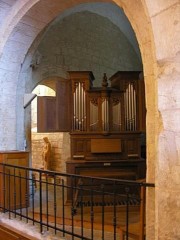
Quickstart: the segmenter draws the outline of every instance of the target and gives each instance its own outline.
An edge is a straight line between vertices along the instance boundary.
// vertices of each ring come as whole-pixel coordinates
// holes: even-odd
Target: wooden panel
[[[121,146],[121,140],[119,139],[91,139],[91,152],[94,153],[111,153],[120,152],[122,151]]]
[[[42,132],[46,130],[46,126],[45,115],[46,115],[45,104],[44,97],[37,97],[37,130],[38,132]]]
[[[28,183],[25,179],[22,178],[28,177],[28,173],[27,176],[25,170],[21,169],[22,170],[12,168],[7,166],[4,170],[6,174],[5,177],[1,174],[0,177],[0,206],[12,209],[17,209],[21,207],[25,207],[28,203],[26,200],[26,196],[29,192]],[[0,162],[18,166],[28,167],[29,165],[29,154],[30,153],[26,152],[11,151],[7,152],[4,151],[0,152]],[[6,188],[5,197],[3,190],[4,186]],[[3,172],[3,166],[0,166],[0,171]],[[15,192],[16,194],[16,198],[14,197]],[[9,193],[9,186],[11,191]],[[21,194],[20,193],[20,188],[21,190]]]
[[[80,159],[84,158],[85,154],[85,146],[86,142],[81,139],[76,140],[78,141],[72,141],[72,146],[71,144],[72,152],[72,157],[76,159],[78,158]]]
[[[12,233],[11,232],[10,234],[8,229],[2,229],[2,227],[0,227],[0,236],[2,240],[18,240],[22,239],[18,236]]]
[[[22,230],[20,230],[16,229],[16,228],[4,223],[1,223],[0,226],[0,239],[3,240],[37,240],[37,237],[33,237],[33,236],[26,233]]]
[[[58,81],[56,87],[56,95],[57,101],[56,105],[57,117],[57,127],[58,131],[62,132],[66,132],[70,131],[71,125],[70,110],[71,112],[71,99],[70,84],[70,80],[65,79],[61,79],[63,80]]]
[[[96,133],[92,133],[86,132],[86,134],[84,133],[71,133],[71,157],[73,158],[74,155],[83,155],[85,159],[89,161],[96,160],[115,160],[120,161],[118,160],[130,158],[131,157],[127,155],[129,154],[133,154],[135,153],[139,158],[140,156],[141,147],[140,149],[141,137],[141,133],[139,132],[125,132],[125,131],[120,133],[114,134],[104,135]],[[83,149],[81,144],[77,147],[78,146],[77,142],[81,142],[83,145]],[[102,143],[102,139],[106,141]],[[130,143],[127,141],[130,140]],[[132,156],[133,158],[136,156]],[[135,149],[132,148],[135,147]]]
[[[139,130],[145,132],[146,132],[146,112],[145,95],[145,88],[144,79],[139,79],[138,82],[138,101],[139,117]]]
[[[40,132],[53,132],[57,130],[56,127],[57,124],[55,123],[57,122],[56,117],[56,97],[44,96],[42,97],[37,97],[37,131]]]
[[[109,168],[108,163],[102,167],[97,167],[79,168],[79,170],[78,174],[82,175],[83,176],[97,177],[106,178],[110,178],[131,180],[135,180],[137,176],[136,172],[136,168],[128,167],[130,168],[125,167],[127,168],[120,167],[122,168],[115,167],[117,168],[110,167]]]
[[[111,178],[118,179],[133,180],[145,178],[145,170],[146,168],[145,159],[135,158],[132,159],[127,159],[118,161],[116,160],[114,161],[109,159],[109,161],[103,161],[99,159],[96,161],[77,160],[67,161],[66,164],[66,168],[68,173],[81,175],[84,176]],[[67,197],[68,201],[70,201],[72,197],[72,193],[70,188],[67,192]]]
[[[84,146],[83,141],[77,141],[77,143],[76,148],[77,146],[76,151],[79,152],[83,152],[84,150]]]
[[[117,72],[112,76],[108,79],[111,81],[111,87],[118,89],[122,91],[126,90],[125,89],[125,87],[126,83],[136,80],[136,82],[139,78],[139,74],[142,72],[138,71],[119,71]]]
[[[85,88],[86,90],[92,87],[94,79],[94,76],[92,72],[90,71],[69,71],[69,74],[72,81],[84,81],[85,79]]]
[[[56,98],[54,97],[46,97],[46,120],[47,130],[48,132],[52,132],[56,131],[56,120],[57,122],[56,117]]]
[[[128,158],[135,158],[140,157],[140,144],[139,139],[130,139],[126,141],[127,150],[127,154]]]

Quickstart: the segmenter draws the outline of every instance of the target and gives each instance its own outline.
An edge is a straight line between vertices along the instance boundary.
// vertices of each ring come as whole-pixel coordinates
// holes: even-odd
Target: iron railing
[[[47,231],[60,237],[67,239],[125,239],[127,240],[134,237],[131,231],[131,226],[136,225],[138,235],[140,240],[144,239],[145,209],[145,189],[148,187],[154,187],[154,184],[150,184],[139,181],[131,181],[115,179],[99,178],[69,174],[11,165],[0,163],[0,211],[6,213],[10,219],[15,218],[34,225],[38,225],[41,233]]]

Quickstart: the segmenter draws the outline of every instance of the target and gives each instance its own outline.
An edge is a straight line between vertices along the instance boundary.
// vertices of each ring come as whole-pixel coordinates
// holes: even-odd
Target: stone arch
[[[3,52],[2,61],[4,61],[4,58],[9,58],[10,61],[10,55],[15,58],[15,54],[9,52],[9,45],[20,49],[18,57],[16,53],[16,60],[12,68],[16,68],[16,71],[14,71],[17,75],[21,68],[22,63],[25,55],[30,45],[34,40],[37,35],[57,14],[62,12],[62,11],[75,5],[73,1],[62,1],[60,4],[59,1],[48,2],[31,0],[33,1],[25,1],[13,6],[16,11],[11,10],[10,15],[2,28],[7,29],[4,33],[3,39],[6,39],[9,35],[9,39],[5,44]],[[147,39],[151,39],[150,28],[151,30],[150,22],[146,15],[146,10],[140,1],[133,1],[133,4],[128,1],[118,0],[114,1],[118,6],[122,7],[124,11],[128,17],[133,27],[137,37],[139,44],[144,65],[144,74],[149,76],[153,77],[152,68],[146,62],[154,62],[152,53],[153,53],[151,45],[153,44]],[[27,31],[27,36],[22,36],[26,39],[21,40],[24,42],[23,48],[15,41],[22,29],[29,24]],[[35,19],[35,14],[41,15],[43,19],[43,23],[37,20],[33,20],[33,16]],[[12,81],[10,89],[14,88],[16,85],[15,77],[13,83]],[[10,33],[10,31],[18,20],[20,20],[12,32],[10,36]],[[134,9],[139,11],[142,14],[138,17],[135,13]],[[151,92],[155,90],[151,84]],[[146,26],[144,29],[140,27],[141,25]],[[8,80],[12,78],[11,76],[7,76]],[[76,1],[76,5],[81,2],[81,1]],[[13,131],[15,136],[16,135],[14,127]],[[28,29],[31,32],[28,35]],[[12,147],[14,148],[15,144],[14,142]],[[83,1],[84,2],[93,2],[91,1]],[[147,106],[148,104],[148,97],[147,99]],[[50,14],[46,13],[50,12]],[[37,25],[39,25],[37,29]],[[146,57],[148,60],[146,61]],[[141,29],[141,31],[138,30]]]
[[[162,200],[169,212],[168,216],[171,220],[172,211],[169,210],[170,202],[175,199],[164,189],[165,180],[159,181],[157,173],[161,173],[165,177],[170,175],[172,169],[168,170],[169,159],[165,157],[165,149],[160,148],[159,156],[163,160],[159,161],[157,153],[158,141],[160,146],[166,144],[167,148],[171,141],[179,146],[179,142],[173,131],[177,130],[179,134],[178,123],[177,118],[172,114],[172,110],[176,109],[176,117],[179,113],[178,109],[179,105],[178,95],[173,96],[172,92],[179,87],[177,80],[177,69],[179,65],[175,64],[179,58],[177,43],[178,36],[172,37],[174,28],[170,24],[166,26],[165,21],[166,15],[157,16],[160,10],[163,12],[168,11],[169,15],[177,14],[179,8],[178,1],[173,1],[172,5],[178,10],[168,10],[171,6],[170,1],[162,0],[160,6],[152,6],[153,1],[137,0],[117,0],[108,2],[113,2],[123,9],[131,24],[137,37],[140,48],[143,61],[146,89],[147,123],[148,166],[147,180],[160,184],[161,190],[164,191],[160,199],[158,194],[155,199],[153,192],[148,192],[149,196],[147,204],[148,211],[147,226],[147,239],[165,239],[167,237],[166,233],[169,228],[166,223],[162,222],[162,226],[160,230],[158,229],[160,224],[156,227],[156,234],[154,223],[160,220],[158,213],[154,217],[154,200],[156,201],[158,210]],[[54,0],[52,5],[52,0],[41,1],[35,0],[25,0],[23,1],[18,1],[10,11],[8,16],[1,25],[2,39],[0,47],[2,53],[0,67],[2,76],[1,85],[3,93],[7,93],[7,97],[2,97],[0,105],[0,113],[5,116],[1,123],[0,127],[2,136],[0,147],[2,149],[13,149],[17,148],[16,143],[16,104],[14,100],[18,94],[18,90],[12,92],[12,89],[16,89],[18,78],[20,82],[19,74],[24,57],[29,47],[35,38],[48,23],[59,13],[66,9],[79,3],[88,2],[93,2],[89,0],[63,1]],[[26,25],[34,32],[29,36],[24,36],[24,40],[21,45],[16,41],[21,28]],[[178,162],[178,155],[176,149],[171,145],[172,149],[169,148],[168,156],[173,156],[173,161]],[[159,41],[165,34],[166,30],[170,31],[169,37],[165,40]],[[165,175],[159,169],[162,167],[163,163],[167,162],[165,171]],[[173,42],[173,48],[169,47],[166,52],[167,44]],[[160,23],[161,32],[156,26],[156,20]],[[169,202],[165,202],[163,196],[169,196]],[[168,80],[173,73],[173,84]],[[43,20],[35,19],[38,13]],[[5,66],[6,61],[12,62],[10,66]],[[18,49],[17,53],[12,51],[12,47]],[[179,178],[176,176],[176,182],[173,178],[173,182],[177,183]],[[176,19],[174,19],[174,25],[178,26]],[[11,115],[6,111],[5,106],[8,108]],[[169,189],[173,186],[169,183],[168,187]],[[163,99],[167,97],[166,101],[165,105]],[[174,171],[178,176],[178,170]],[[158,238],[158,232],[162,235]],[[166,126],[167,131],[163,131]],[[167,136],[171,136],[170,141]],[[148,232],[152,233],[148,237]],[[161,130],[161,136],[158,135]],[[23,96],[19,96],[21,100]],[[172,134],[169,135],[170,130]],[[171,230],[173,236],[175,235]]]

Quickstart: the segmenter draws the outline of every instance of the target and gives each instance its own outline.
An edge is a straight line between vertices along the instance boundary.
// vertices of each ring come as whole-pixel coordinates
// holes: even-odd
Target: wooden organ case
[[[70,173],[91,176],[114,178],[134,180],[142,178],[145,178],[145,160],[141,156],[141,149],[142,135],[145,131],[145,113],[144,90],[143,80],[138,79],[140,72],[118,72],[110,78],[111,86],[109,88],[106,74],[103,75],[102,87],[93,87],[94,76],[91,72],[69,72],[71,81],[72,95],[71,94],[72,108],[71,114],[72,124],[72,128],[70,133],[71,143],[71,160],[67,162],[67,172]]]

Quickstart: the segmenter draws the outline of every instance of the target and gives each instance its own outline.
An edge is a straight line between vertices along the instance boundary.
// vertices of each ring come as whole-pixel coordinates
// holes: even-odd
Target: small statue
[[[50,161],[51,149],[51,145],[49,141],[48,137],[44,137],[43,140],[44,140],[44,144],[43,148],[42,155],[44,170],[49,170]]]
[[[106,73],[104,73],[102,83],[102,87],[106,88],[108,86],[108,82],[107,78]]]

